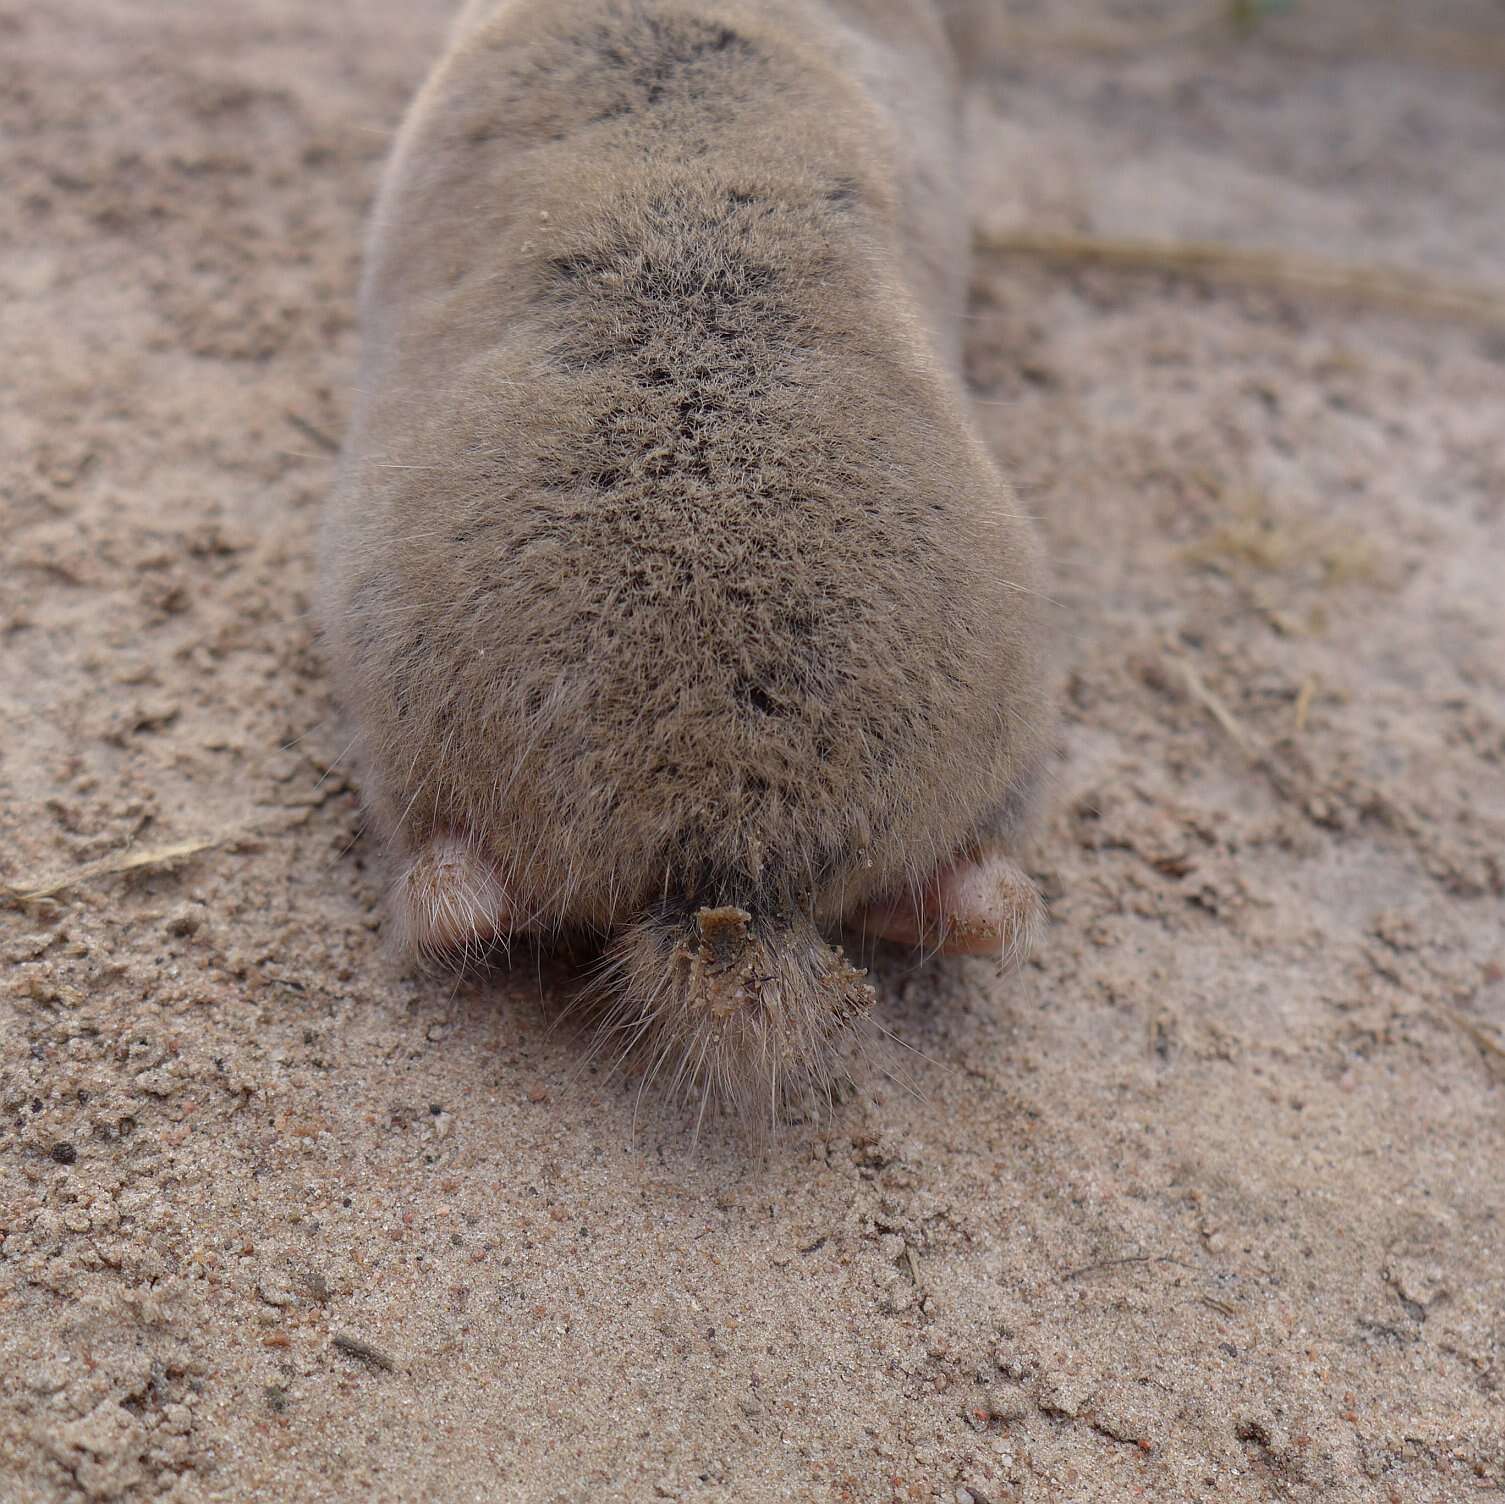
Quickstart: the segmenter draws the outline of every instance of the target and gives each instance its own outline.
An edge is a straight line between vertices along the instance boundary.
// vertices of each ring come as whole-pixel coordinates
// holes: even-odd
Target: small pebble
[[[388,1355],[360,1339],[349,1334],[337,1333],[331,1339],[333,1347],[346,1355],[364,1362],[382,1371],[392,1371],[395,1365],[393,1361]]]
[[[293,1305],[297,1299],[288,1285],[279,1280],[263,1280],[256,1285],[256,1292],[259,1298],[268,1305],[277,1308]]]

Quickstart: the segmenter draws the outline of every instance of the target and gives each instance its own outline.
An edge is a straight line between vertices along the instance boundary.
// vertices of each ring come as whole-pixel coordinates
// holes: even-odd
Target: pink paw
[[[479,949],[491,941],[509,936],[514,927],[515,915],[493,865],[457,836],[443,836],[432,838],[399,879],[393,894],[399,943],[405,952],[436,956]]]
[[[976,856],[960,859],[939,869],[916,894],[907,892],[871,903],[848,919],[849,927],[903,945],[920,946],[950,955],[996,955],[1005,963],[1025,960],[1045,922],[1045,905],[1033,883],[1016,864],[998,852],[986,851]]]

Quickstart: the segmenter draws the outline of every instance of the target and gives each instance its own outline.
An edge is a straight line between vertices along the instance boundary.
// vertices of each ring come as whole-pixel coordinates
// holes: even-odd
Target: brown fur
[[[629,1017],[663,1029],[698,1081],[768,1078],[769,1041],[814,1072],[866,998],[816,932],[885,894],[920,889],[939,865],[1008,831],[1030,800],[1049,723],[1040,656],[1036,546],[972,426],[957,371],[966,225],[960,201],[957,68],[937,9],[910,0],[475,0],[403,127],[376,213],[363,300],[365,351],[359,398],[324,536],[323,616],[338,692],[358,727],[357,757],[372,818],[409,873],[398,894],[414,936],[451,934],[480,891],[505,893],[496,930],[566,928],[618,937],[614,967]],[[703,940],[695,915],[728,907],[749,915],[748,974],[767,979],[736,994],[758,1026],[728,1030],[688,980]],[[482,871],[457,900],[435,891],[435,872]]]

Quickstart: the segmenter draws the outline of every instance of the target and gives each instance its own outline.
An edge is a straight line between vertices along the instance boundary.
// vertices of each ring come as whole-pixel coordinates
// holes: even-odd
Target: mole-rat
[[[840,929],[955,953],[1023,953],[1043,913],[1037,892],[1008,854],[1034,803],[1051,730],[1036,539],[976,432],[959,366],[968,236],[961,180],[961,21],[941,0],[471,0],[403,124],[377,198],[361,300],[363,355],[357,399],[322,537],[321,621],[369,818],[393,858],[395,927],[408,953],[461,958],[520,934],[598,936],[603,1027],[675,1081],[776,1116],[787,1093],[828,1080],[874,993],[837,943]]]

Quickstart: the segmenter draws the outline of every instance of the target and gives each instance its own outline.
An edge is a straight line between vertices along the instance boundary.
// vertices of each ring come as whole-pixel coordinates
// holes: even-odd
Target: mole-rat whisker
[[[912,1077],[885,1063],[877,1057],[870,1045],[864,1044],[859,1046],[865,1062],[915,1102],[924,1103],[929,1099]]]
[[[712,1077],[708,1072],[702,1080],[699,1106],[696,1115],[692,1135],[692,1146],[698,1147],[701,1130],[705,1115],[710,1100],[714,1082]]]
[[[869,1019],[868,1023],[875,1032],[893,1044],[947,1075],[955,1076],[955,1067],[905,1040],[875,1019]],[[913,1077],[905,1072],[901,1084],[906,1085],[917,1100],[926,1100],[925,1095]],[[859,1048],[872,1057],[871,1043],[865,1038],[859,1042]]]

